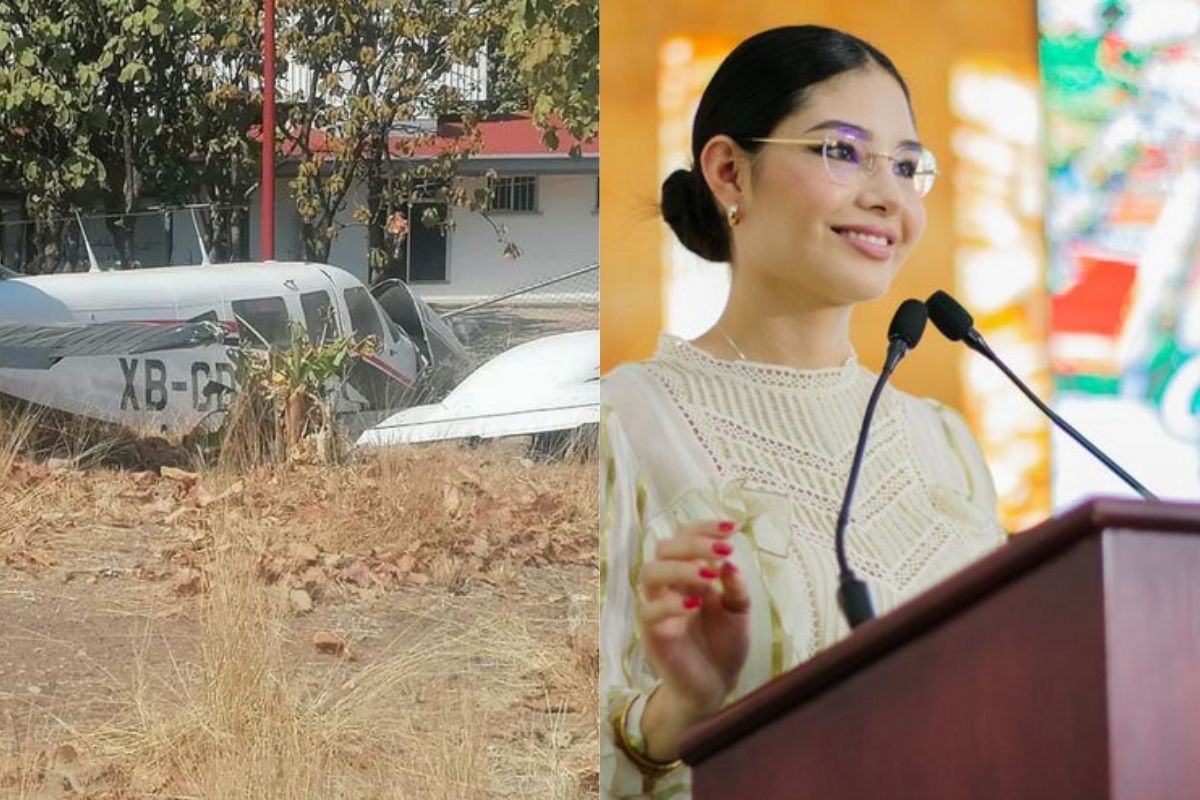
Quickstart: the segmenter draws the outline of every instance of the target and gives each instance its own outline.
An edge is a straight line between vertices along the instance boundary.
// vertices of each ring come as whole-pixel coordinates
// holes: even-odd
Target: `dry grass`
[[[37,424],[37,417],[36,413],[20,414],[15,414],[0,408],[0,481],[6,480],[16,462],[17,457],[25,452],[32,432]]]
[[[286,607],[277,593],[263,592],[253,568],[255,559],[245,548],[245,530],[222,531],[213,565],[211,590],[203,602],[201,675],[197,681],[179,673],[165,691],[154,691],[141,675],[129,694],[132,715],[125,724],[93,735],[88,744],[101,760],[133,782],[200,797],[275,800],[298,800],[302,798],[379,796],[406,780],[395,755],[416,744],[403,704],[417,682],[434,674],[450,642],[432,641],[416,629],[397,650],[350,677],[345,669],[332,669],[320,686],[309,687],[299,678],[287,655]]]
[[[188,437],[165,438],[150,430],[135,430],[114,424],[0,397],[0,468],[0,479],[8,472],[18,455],[82,468],[100,466],[136,469],[154,469],[164,466],[195,468],[202,464],[202,455]]]
[[[3,640],[22,624],[65,652],[88,651],[97,684],[75,681],[57,706],[5,690],[5,654],[0,662],[0,796],[43,800],[54,797],[103,798],[463,798],[535,797],[562,800],[595,796],[597,681],[595,580],[597,499],[595,461],[535,462],[514,442],[471,448],[444,446],[382,452],[337,469],[293,462],[239,472],[229,465],[192,465],[196,473],[138,473],[100,468],[94,451],[77,448],[73,459],[51,466],[33,443],[39,421],[0,413],[0,612],[13,624],[0,634],[0,649],[32,674],[36,660]],[[35,611],[69,600],[142,632],[120,650],[101,647],[107,623],[83,625],[83,633],[57,631],[55,617]],[[314,628],[342,632],[359,658],[354,661],[316,654],[310,642]],[[317,603],[310,615],[297,615],[288,598],[302,587]]]

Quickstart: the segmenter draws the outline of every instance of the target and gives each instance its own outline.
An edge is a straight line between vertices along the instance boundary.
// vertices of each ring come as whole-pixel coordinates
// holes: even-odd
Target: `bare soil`
[[[470,448],[448,446],[384,453],[340,468],[297,463],[237,475],[167,466],[148,471],[76,467],[71,462],[0,461],[0,798],[267,797],[597,797],[596,462],[534,463],[517,443]],[[334,739],[364,743],[320,763],[326,773],[301,784],[286,773],[305,773],[306,750],[282,742],[256,790],[221,789],[224,771],[241,769],[198,754],[256,749],[254,737],[212,722],[237,709],[238,697],[220,697],[231,676],[253,685],[258,663],[273,664],[270,685],[285,685],[308,732],[336,727]],[[230,743],[233,749],[194,747],[196,740]]]

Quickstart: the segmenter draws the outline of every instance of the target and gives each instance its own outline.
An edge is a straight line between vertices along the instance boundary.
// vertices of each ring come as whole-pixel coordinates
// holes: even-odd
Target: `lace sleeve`
[[[998,542],[1003,542],[1008,536],[1000,521],[998,510],[998,498],[993,478],[977,440],[965,421],[957,411],[941,404],[937,404],[937,410],[950,444],[960,461],[969,487],[969,496],[972,504],[994,523],[994,534]]]
[[[602,405],[600,433],[601,496],[600,545],[601,599],[600,622],[600,692],[601,708],[600,731],[600,795],[602,799],[675,798],[681,800],[689,796],[690,771],[683,768],[663,776],[648,776],[617,746],[613,726],[620,723],[624,712],[638,695],[648,695],[659,682],[641,652],[636,621],[637,580],[646,552],[645,504],[646,490],[640,467],[611,406]]]

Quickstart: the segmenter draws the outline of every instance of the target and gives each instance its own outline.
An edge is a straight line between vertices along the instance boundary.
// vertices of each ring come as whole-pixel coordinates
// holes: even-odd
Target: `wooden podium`
[[[1200,505],[1095,499],[1014,538],[1001,549],[879,619],[688,732],[680,749],[693,768],[694,800],[871,798],[980,800],[1200,798]]]

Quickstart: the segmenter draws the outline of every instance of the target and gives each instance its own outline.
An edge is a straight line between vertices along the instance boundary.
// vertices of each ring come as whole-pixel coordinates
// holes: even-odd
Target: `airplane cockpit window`
[[[355,287],[344,290],[344,296],[347,305],[354,334],[359,339],[369,336],[374,336],[378,345],[382,346],[385,341],[379,315],[371,297],[365,288]]]
[[[385,321],[392,340],[395,343],[399,343],[404,336],[403,333],[393,320],[386,318]]]
[[[248,326],[251,330],[241,330],[241,341],[259,345],[265,338],[266,343],[278,347],[286,347],[290,346],[289,317],[284,300],[280,297],[266,297],[241,300],[235,300],[231,303],[233,312],[240,325],[244,328]]]
[[[309,339],[313,344],[323,344],[336,340],[339,335],[339,330],[331,296],[324,290],[300,294],[300,298]]]

